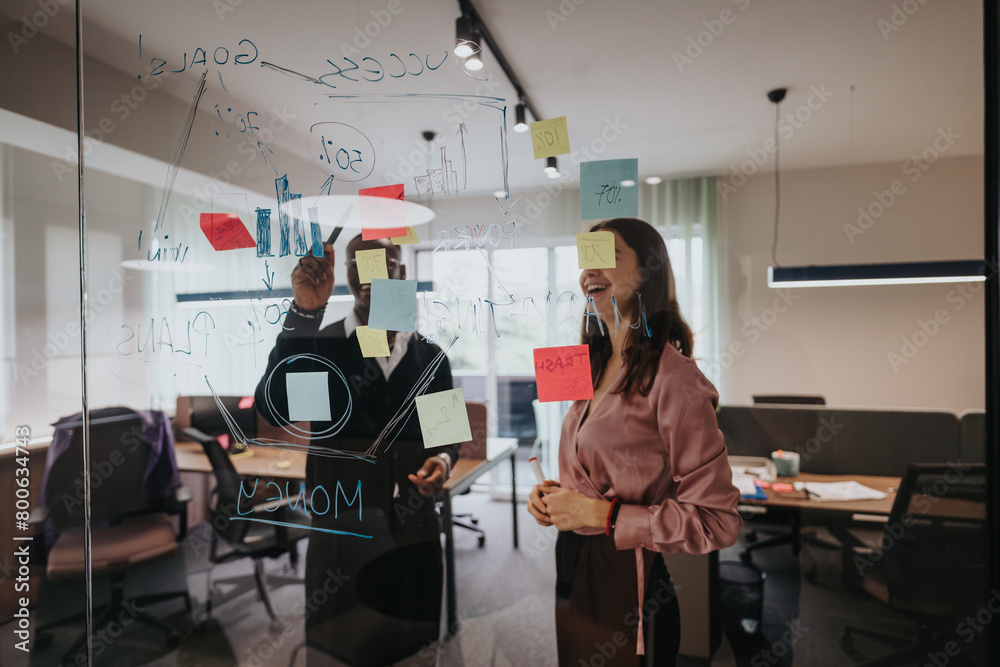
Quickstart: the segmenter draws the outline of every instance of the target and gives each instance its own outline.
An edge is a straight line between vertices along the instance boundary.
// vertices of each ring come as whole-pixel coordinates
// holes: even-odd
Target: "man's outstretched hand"
[[[425,496],[431,496],[438,492],[442,487],[447,478],[447,467],[443,459],[438,456],[434,456],[427,459],[421,467],[416,473],[408,475],[409,480],[416,485],[419,492]]]
[[[316,257],[310,254],[301,258],[293,271],[291,276],[294,302],[300,308],[304,310],[315,310],[325,305],[331,296],[334,288],[334,250],[331,244],[323,243],[324,257]]]

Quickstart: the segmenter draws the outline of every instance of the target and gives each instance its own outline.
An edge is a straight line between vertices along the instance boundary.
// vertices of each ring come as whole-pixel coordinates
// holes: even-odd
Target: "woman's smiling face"
[[[583,269],[580,276],[580,285],[585,296],[592,296],[595,308],[605,319],[613,315],[615,304],[621,317],[625,319],[631,319],[640,280],[637,254],[622,238],[617,231],[612,231],[615,241],[615,256],[616,264],[615,268],[591,269]],[[614,296],[614,306],[611,300]]]

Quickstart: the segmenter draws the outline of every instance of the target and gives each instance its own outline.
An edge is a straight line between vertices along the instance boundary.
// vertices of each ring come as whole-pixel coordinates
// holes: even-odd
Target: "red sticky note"
[[[359,209],[362,221],[377,223],[392,222],[394,218],[400,217],[401,210],[390,204],[380,202],[381,199],[404,201],[404,183],[360,189],[358,193],[360,198]],[[376,229],[362,228],[362,240],[369,240],[405,236],[407,232],[405,226],[392,228]]]
[[[242,222],[237,214],[227,213],[201,213],[200,218],[200,225],[203,232],[216,251],[255,247],[256,243]]]
[[[567,400],[592,399],[594,396],[588,346],[583,345],[543,348],[533,349],[536,381],[539,401],[544,402]]]
[[[400,228],[392,228],[374,229],[362,228],[362,237],[365,241],[385,238],[389,238],[406,236],[408,232],[406,227]]]

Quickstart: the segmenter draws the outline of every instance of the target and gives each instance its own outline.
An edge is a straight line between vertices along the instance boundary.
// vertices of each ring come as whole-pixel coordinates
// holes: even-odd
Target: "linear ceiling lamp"
[[[458,0],[462,15],[456,22],[456,40],[460,41],[459,25],[462,19],[467,19],[469,24],[472,44],[468,56],[459,56],[467,59],[464,66],[468,69],[473,69],[468,65],[476,59],[482,54],[476,52],[478,47],[488,46],[495,59],[516,91],[519,102],[515,109],[516,117],[515,131],[522,132],[527,131],[528,127],[524,113],[525,109],[535,121],[544,119],[525,91],[513,69],[470,0]],[[482,67],[481,59],[477,65]]]
[[[829,286],[874,285],[937,283],[984,281],[986,277],[986,265],[980,260],[946,261],[876,264],[785,267],[768,267],[768,286],[774,288],[785,288]]]

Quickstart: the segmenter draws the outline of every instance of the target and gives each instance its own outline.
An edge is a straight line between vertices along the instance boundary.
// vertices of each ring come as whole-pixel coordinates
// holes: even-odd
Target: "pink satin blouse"
[[[734,545],[743,523],[737,511],[739,492],[733,484],[725,444],[716,419],[717,391],[691,360],[669,345],[662,354],[650,396],[605,393],[584,420],[589,401],[575,401],[562,424],[559,458],[560,483],[589,497],[617,498],[622,502],[614,533],[618,549],[642,548],[663,552],[704,553]],[[619,386],[625,372],[624,366],[612,386]],[[579,533],[592,534],[603,532],[599,529],[580,529]]]
[[[736,541],[743,523],[736,509],[740,494],[733,483],[724,440],[716,419],[717,391],[691,360],[669,345],[663,352],[649,396],[606,393],[586,415],[589,400],[574,401],[562,424],[559,456],[560,484],[591,498],[618,499],[622,502],[613,535],[618,549],[635,549],[638,584],[638,604],[641,611],[644,597],[644,550],[701,554],[733,545]],[[644,654],[643,635],[640,626],[636,652]],[[587,528],[576,531],[581,534],[601,534],[603,529]],[[626,371],[624,365],[611,388],[620,385]]]

